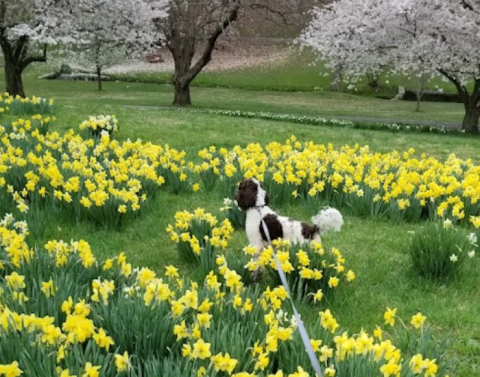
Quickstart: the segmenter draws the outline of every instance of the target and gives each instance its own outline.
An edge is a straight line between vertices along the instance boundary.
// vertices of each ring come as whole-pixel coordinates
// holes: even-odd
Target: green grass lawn
[[[28,73],[25,81],[27,94],[56,98],[58,120],[52,129],[62,131],[74,127],[90,115],[116,114],[120,123],[119,140],[138,139],[186,150],[192,157],[199,149],[212,145],[229,148],[254,142],[264,145],[271,141],[283,141],[294,133],[300,141],[312,140],[316,143],[332,143],[336,146],[357,143],[370,146],[373,151],[405,150],[413,146],[419,154],[424,152],[443,159],[453,152],[463,158],[471,158],[478,162],[479,138],[457,135],[416,134],[334,128],[330,127],[301,125],[291,123],[232,118],[222,116],[130,107],[125,106],[168,106],[172,99],[171,87],[150,84],[106,83],[104,92],[97,93],[95,83],[73,82],[50,82],[34,80],[34,73]],[[398,224],[383,222],[352,216],[345,210],[346,223],[341,233],[325,237],[324,242],[327,247],[336,246],[345,254],[347,267],[355,271],[357,278],[351,287],[342,288],[338,296],[329,306],[342,325],[354,333],[382,322],[382,315],[386,307],[398,307],[398,314],[407,319],[419,309],[435,327],[438,336],[451,335],[454,342],[452,355],[456,365],[455,376],[466,377],[478,375],[480,371],[480,330],[478,315],[480,311],[480,265],[478,258],[472,261],[462,275],[448,283],[434,283],[420,278],[413,273],[407,253],[411,232],[419,229],[422,224]],[[90,243],[94,252],[103,258],[124,251],[133,264],[159,270],[171,263],[181,266],[183,273],[193,273],[195,266],[182,264],[165,231],[177,211],[201,207],[219,216],[223,198],[217,189],[210,192],[176,195],[162,191],[156,200],[139,219],[131,223],[121,232],[109,232],[85,223],[76,224],[67,218],[59,218],[47,225],[46,234],[37,242],[43,242],[49,239],[84,239]],[[456,104],[424,104],[424,112],[414,113],[414,104],[361,97],[343,93],[311,92],[254,92],[244,90],[193,88],[193,99],[196,106],[204,108],[235,109],[254,111],[264,110],[309,115],[356,115],[417,120],[461,121],[462,107]],[[311,210],[300,204],[275,208],[282,214],[307,220]],[[244,231],[236,231],[230,247],[234,252],[240,252],[247,242]],[[323,307],[302,306],[301,311],[306,318],[312,318]]]
[[[382,90],[378,93],[372,92],[365,87],[365,78],[359,85],[361,96],[352,91],[345,91],[337,93],[328,91],[331,77],[319,73],[326,71],[321,64],[312,65],[312,56],[307,54],[293,56],[283,64],[216,72],[202,72],[193,83],[192,98],[194,107],[232,110],[255,111],[265,111],[316,116],[337,116],[362,117],[399,120],[453,122],[461,124],[464,113],[463,104],[427,102],[422,103],[422,112],[415,112],[416,103],[407,101],[394,101],[378,98],[374,96],[393,96],[398,85],[413,87],[413,79],[402,76],[381,76]],[[172,87],[168,85],[170,75],[158,73],[143,73],[134,76],[139,80],[159,82],[163,84],[147,84],[131,82],[109,82],[104,85],[105,90],[101,93],[95,93],[98,84],[91,82],[65,82],[36,80],[38,76],[50,69],[41,64],[29,67],[24,75],[26,93],[58,98],[64,105],[79,104],[78,99],[96,97],[95,105],[123,105],[170,106],[173,100]],[[438,87],[451,92],[456,92],[452,85],[436,78],[426,86],[433,91]],[[4,86],[2,77],[0,79],[0,87]],[[285,90],[296,90],[289,93]]]
[[[326,68],[322,62],[317,60],[314,54],[306,49],[300,51],[296,48],[283,45],[278,45],[279,50],[288,50],[287,57],[284,61],[251,67],[232,69],[221,71],[202,71],[193,82],[193,86],[244,89],[248,90],[295,91],[309,92],[314,91],[328,91],[330,87],[332,78],[330,70]],[[361,77],[355,88],[348,89],[349,83],[342,83],[341,87],[342,91],[354,93],[359,92],[367,96],[391,98],[397,93],[399,85],[414,90],[418,84],[414,75],[409,76],[397,74],[390,74],[386,68],[379,80],[380,87],[374,90],[368,86],[367,76]],[[113,76],[120,79],[150,83],[156,83],[165,84],[170,82],[171,72],[130,72]],[[425,83],[425,89],[432,91],[441,89],[447,92],[456,92],[454,85],[439,78],[434,78]]]
[[[414,102],[387,100],[344,93],[322,92],[251,91],[240,89],[210,88],[192,87],[192,98],[194,107],[232,110],[255,111],[264,111],[293,114],[297,115],[366,117],[373,118],[398,120],[451,122],[462,123],[464,111],[462,104],[450,103],[438,103],[432,102],[424,103],[421,112],[415,112],[415,106]],[[92,104],[95,108],[126,105],[154,106],[170,106],[173,99],[172,87],[164,85],[117,82],[104,83],[105,91],[98,93],[96,89],[96,84],[91,82],[76,82],[44,81],[36,80],[34,72],[28,72],[25,78],[25,88],[28,95],[34,94],[45,97],[53,97],[58,99],[60,105],[68,111],[73,107],[86,106],[92,110]]]
[[[216,87],[252,90],[295,91],[308,91],[323,90],[329,87],[331,79],[329,75],[325,75],[321,72],[325,70],[321,64],[312,64],[312,60],[307,55],[302,58],[298,59],[291,57],[281,64],[273,64],[251,68],[232,69],[225,71],[211,71],[201,72],[194,80],[193,85],[201,87]],[[135,80],[147,83],[168,83],[171,78],[171,73],[164,73],[138,72],[137,73],[119,74],[117,78]]]
[[[323,62],[316,59],[315,55],[307,49],[300,51],[294,47],[290,47],[290,55],[284,62],[252,68],[245,68],[225,71],[203,72],[194,80],[194,86],[211,87],[221,87],[254,90],[299,91],[328,91],[330,87],[332,78],[330,70],[326,68]],[[379,88],[374,90],[368,87],[368,80],[366,76],[360,78],[355,87],[348,89],[350,83],[342,83],[341,87],[342,91],[354,93],[358,92],[370,96],[391,98],[397,93],[399,85],[414,91],[418,85],[415,75],[392,74],[386,68],[379,78]],[[425,86],[426,90],[434,91],[440,89],[449,92],[456,92],[455,86],[448,81],[443,80],[440,76],[426,81]],[[148,82],[156,79],[152,74],[136,74],[131,77]],[[170,75],[164,74],[160,80],[167,83]],[[280,49],[289,47],[279,46]]]

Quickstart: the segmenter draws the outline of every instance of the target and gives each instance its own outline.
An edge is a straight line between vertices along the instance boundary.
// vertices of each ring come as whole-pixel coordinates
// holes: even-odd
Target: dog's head
[[[236,193],[236,198],[238,205],[242,210],[246,210],[250,208],[264,206],[269,204],[269,198],[268,194],[264,189],[259,181],[255,179],[251,178],[250,179],[246,179],[241,182]]]

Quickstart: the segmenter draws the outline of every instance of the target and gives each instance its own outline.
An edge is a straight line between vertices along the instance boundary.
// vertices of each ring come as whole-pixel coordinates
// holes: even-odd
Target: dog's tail
[[[320,234],[324,234],[332,231],[336,231],[336,232],[340,231],[343,224],[343,218],[341,214],[336,208],[326,207],[321,209],[317,215],[312,217],[311,220],[314,225],[319,228]]]

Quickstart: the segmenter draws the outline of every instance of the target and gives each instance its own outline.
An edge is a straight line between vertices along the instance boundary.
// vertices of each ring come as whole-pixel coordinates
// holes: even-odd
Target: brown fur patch
[[[267,214],[263,219],[269,233],[270,239],[272,241],[279,238],[283,238],[283,229],[281,224],[276,215],[272,214]],[[260,223],[260,231],[262,238],[264,241],[268,241],[268,240],[264,231],[262,223]]]
[[[302,222],[301,224],[302,230],[302,235],[305,239],[312,240],[314,239],[319,230],[317,226],[312,226],[306,223]]]
[[[239,186],[236,194],[236,198],[238,205],[242,210],[246,210],[250,208],[255,207],[258,191],[258,186],[252,179],[248,179],[242,181]]]

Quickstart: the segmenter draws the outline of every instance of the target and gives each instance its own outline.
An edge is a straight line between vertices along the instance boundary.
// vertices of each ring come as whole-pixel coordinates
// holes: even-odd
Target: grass
[[[105,92],[97,93],[94,83],[76,82],[72,83],[39,81],[34,79],[34,71],[27,74],[25,82],[28,93],[57,99],[57,122],[52,128],[61,131],[75,127],[90,115],[103,114],[116,114],[120,122],[119,140],[137,138],[186,150],[191,154],[211,144],[229,148],[254,142],[265,144],[271,141],[282,141],[294,133],[300,141],[312,140],[317,143],[332,143],[336,146],[357,143],[370,146],[372,150],[384,152],[394,149],[402,151],[412,147],[419,153],[425,153],[444,159],[452,152],[463,158],[472,158],[478,162],[479,138],[456,135],[409,134],[300,125],[290,123],[234,118],[213,115],[127,107],[127,105],[167,106],[172,98],[171,88],[152,84],[107,83]],[[435,327],[439,337],[450,333],[454,342],[453,353],[457,356],[455,376],[464,377],[478,375],[480,368],[480,329],[478,325],[480,268],[478,258],[468,265],[466,272],[450,283],[436,283],[417,277],[410,265],[407,249],[411,233],[423,225],[395,224],[350,216],[347,209],[345,226],[341,233],[324,237],[325,245],[338,247],[345,255],[348,267],[355,271],[357,278],[352,287],[343,289],[329,307],[343,326],[356,333],[363,327],[371,330],[372,323],[381,323],[385,306],[398,307],[399,316],[407,318],[419,309]],[[147,266],[159,271],[171,263],[179,265],[184,273],[194,273],[195,266],[182,264],[176,253],[175,247],[164,231],[178,210],[192,210],[200,206],[217,215],[222,204],[222,198],[217,190],[209,192],[175,195],[163,191],[142,217],[128,225],[123,232],[108,232],[85,223],[76,224],[67,218],[61,218],[47,226],[46,234],[36,242],[44,242],[48,239],[86,239],[99,256],[108,257],[124,250],[133,265]],[[462,108],[456,104],[425,104],[423,113],[414,113],[414,104],[361,97],[343,93],[312,92],[308,93],[256,92],[241,90],[193,88],[193,96],[196,106],[206,108],[238,109],[254,111],[263,110],[312,115],[356,115],[421,120],[461,120]],[[307,220],[312,210],[301,205],[275,208],[286,215]],[[239,253],[247,241],[243,231],[236,231],[230,248]],[[301,306],[301,312],[307,318],[313,318],[322,307]]]
[[[329,88],[330,82],[330,76],[325,76],[319,72],[324,69],[317,65],[310,64],[308,59],[301,59],[301,65],[293,59],[289,59],[281,65],[274,65],[214,72],[210,71],[200,73],[193,82],[193,86],[203,87],[232,88],[259,91],[269,90],[274,91],[312,91]],[[170,82],[171,77],[171,73],[165,72],[156,73],[150,72],[138,72],[134,73],[111,75],[111,76],[120,80],[138,81],[144,83],[153,83],[166,84]]]
[[[377,97],[393,97],[398,86],[415,87],[407,76],[382,76],[380,82],[382,90],[374,92],[365,85],[365,78],[359,85],[359,92],[347,91],[345,85],[342,92],[336,93],[328,91],[330,84],[330,77],[318,73],[325,71],[322,65],[311,66],[312,56],[308,54],[295,55],[283,64],[252,68],[213,72],[203,72],[195,79],[192,89],[192,98],[195,107],[231,110],[262,111],[317,116],[339,116],[418,121],[454,122],[460,124],[464,114],[463,104],[426,102],[422,104],[422,112],[415,112],[415,102],[386,100]],[[95,95],[97,105],[123,105],[170,106],[173,99],[171,85],[167,85],[171,75],[163,73],[138,73],[130,78],[141,82],[107,82],[103,93]],[[40,81],[35,78],[49,69],[43,65],[37,65],[29,68],[24,75],[27,93],[58,98],[76,107],[78,97],[92,97],[98,85],[93,82],[76,82]],[[427,84],[428,89],[434,90],[438,87],[450,92],[455,92],[455,87],[436,78]],[[149,85],[142,82],[154,82]],[[70,90],[73,85],[76,90]]]
[[[415,104],[407,101],[394,101],[361,96],[345,93],[321,92],[290,92],[268,91],[251,91],[239,89],[211,88],[192,87],[192,98],[195,107],[231,110],[256,111],[266,111],[280,113],[317,116],[337,116],[362,117],[397,120],[450,122],[461,123],[464,112],[463,105],[454,103],[424,103],[422,112],[415,112]],[[43,96],[57,98],[66,109],[82,106],[84,100],[90,109],[93,102],[94,108],[103,108],[138,105],[145,106],[170,106],[173,99],[171,87],[164,85],[116,82],[104,83],[105,90],[100,93],[96,93],[96,84],[92,82],[76,82],[44,81],[35,80],[35,74],[31,72],[26,75],[25,84],[27,93]]]
[[[329,69],[316,59],[314,54],[307,50],[300,51],[286,45],[278,45],[279,50],[288,51],[285,61],[261,66],[240,68],[220,71],[205,71],[200,73],[193,82],[193,86],[203,87],[230,88],[260,91],[300,91],[305,92],[329,90],[332,78]],[[364,95],[382,98],[392,98],[397,92],[399,85],[411,89],[416,89],[416,80],[414,76],[407,76],[398,74],[392,75],[386,69],[379,79],[380,87],[374,90],[368,87],[368,81],[366,77],[361,77],[356,89],[347,90],[349,83],[343,83],[341,87],[342,91],[354,93],[358,91]],[[171,78],[171,72],[131,72],[111,76],[120,80],[126,80],[134,82],[168,84]],[[449,92],[456,92],[454,85],[439,78],[433,78],[426,83],[426,90],[434,91],[440,89]]]

